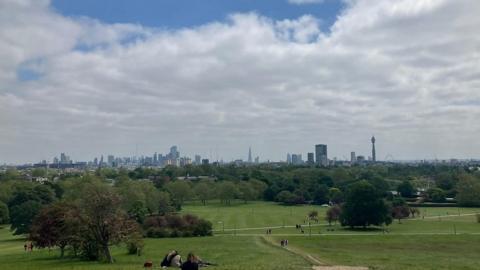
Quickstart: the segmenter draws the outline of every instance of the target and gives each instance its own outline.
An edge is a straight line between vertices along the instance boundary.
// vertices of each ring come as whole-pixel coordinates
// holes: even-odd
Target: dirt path
[[[303,258],[313,265],[312,268],[314,270],[368,270],[368,267],[346,266],[334,265],[330,265],[322,261],[310,254],[303,252],[303,251],[293,247],[283,247],[283,250],[284,249],[294,254]],[[282,248],[276,243],[270,238],[265,236],[262,236],[263,241],[275,248]]]

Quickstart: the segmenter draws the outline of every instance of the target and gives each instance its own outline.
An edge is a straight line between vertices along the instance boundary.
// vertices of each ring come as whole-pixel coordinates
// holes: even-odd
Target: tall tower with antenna
[[[249,147],[248,158],[248,163],[252,163],[253,162],[252,157],[251,147]]]
[[[375,162],[376,162],[376,155],[375,142],[376,140],[374,136],[373,135],[371,139],[372,145],[372,161]]]

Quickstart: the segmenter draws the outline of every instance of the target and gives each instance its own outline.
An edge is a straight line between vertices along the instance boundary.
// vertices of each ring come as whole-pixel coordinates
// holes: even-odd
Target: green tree
[[[14,231],[14,235],[19,235],[28,233],[33,220],[40,210],[42,206],[38,201],[29,200],[20,204],[11,207],[10,212],[11,229]]]
[[[158,195],[158,212],[160,215],[164,215],[168,213],[172,212],[175,210],[172,204],[172,202],[170,198],[170,194],[166,192],[159,192]]]
[[[256,191],[249,182],[245,181],[241,181],[238,185],[239,197],[244,200],[244,203],[247,203],[249,201],[255,200],[256,197],[257,199],[257,193]]]
[[[480,206],[480,181],[476,179],[472,176],[462,177],[457,184],[456,188],[457,190],[457,194],[456,198],[459,205],[464,206]]]
[[[35,168],[34,170],[33,168],[31,175],[32,173],[32,177],[46,177],[47,175],[47,173],[46,169],[42,168]]]
[[[235,199],[238,193],[237,187],[230,181],[222,181],[216,185],[216,193],[219,198],[223,204],[229,205],[231,204],[231,200]]]
[[[284,204],[290,205],[295,204],[296,197],[297,196],[289,191],[285,190],[277,194],[276,199],[276,201],[280,202]]]
[[[195,191],[196,196],[201,202],[204,205],[206,205],[207,201],[212,198],[212,187],[211,183],[210,185],[204,182],[199,182],[201,183],[196,184],[194,188],[194,193]]]
[[[340,219],[342,226],[349,226],[351,227],[360,226],[364,227],[374,225],[391,224],[391,218],[389,209],[378,190],[371,184],[366,181],[360,181],[351,185],[350,185],[347,193],[345,202],[342,206],[342,213]]]
[[[328,199],[334,204],[339,204],[344,201],[344,196],[341,190],[337,188],[330,188],[328,192]]]
[[[91,242],[90,246],[97,247],[99,251],[107,262],[113,263],[113,258],[110,251],[110,246],[124,242],[133,234],[139,232],[139,228],[136,222],[129,219],[126,213],[121,207],[121,197],[110,188],[104,185],[98,185],[88,184],[82,199],[79,205],[80,213],[79,218],[81,222],[87,226]]]
[[[432,188],[426,191],[429,200],[436,203],[441,203],[446,201],[446,195],[444,191],[442,189],[438,188]]]
[[[410,182],[411,181],[404,181],[397,187],[397,191],[401,194],[401,196],[409,198],[413,197],[415,190],[413,186]]]
[[[0,201],[0,224],[7,224],[9,222],[10,218],[9,211],[8,207],[4,202]]]
[[[178,181],[169,182],[169,183],[165,185],[165,187],[171,195],[171,198],[177,208],[181,207],[183,204],[185,200],[191,200],[194,196],[193,192],[190,186],[186,181],[180,180]]]

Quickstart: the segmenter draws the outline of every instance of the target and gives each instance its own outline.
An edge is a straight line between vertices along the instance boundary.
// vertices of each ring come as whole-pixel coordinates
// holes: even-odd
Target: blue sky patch
[[[60,0],[53,0],[53,8],[64,15],[69,16],[87,16],[108,23],[135,23],[150,27],[174,29],[197,26],[214,21],[224,21],[229,14],[253,12],[278,20],[289,19],[295,19],[306,14],[312,15],[321,20],[322,31],[328,32],[344,5],[341,0],[326,0],[321,3],[313,4],[294,5],[285,0],[135,0],[84,0],[80,1]]]

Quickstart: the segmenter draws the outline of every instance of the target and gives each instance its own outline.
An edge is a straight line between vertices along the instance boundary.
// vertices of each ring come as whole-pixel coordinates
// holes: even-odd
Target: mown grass
[[[72,270],[83,270],[92,269],[107,270],[114,269],[125,270],[142,269],[143,263],[147,260],[153,260],[155,266],[159,266],[164,254],[173,249],[177,249],[184,256],[191,250],[207,261],[218,264],[210,269],[223,270],[230,269],[234,270],[255,269],[261,270],[282,269],[292,270],[297,269],[312,269],[307,261],[284,250],[272,246],[259,237],[217,237],[162,239],[146,239],[146,246],[144,252],[141,256],[127,255],[124,247],[114,247],[112,251],[116,263],[112,265],[102,263],[82,261],[70,258],[60,260],[58,250],[35,250],[31,252],[24,252],[23,248],[24,240],[18,237],[13,237],[7,228],[2,228],[0,232],[0,269],[8,270],[12,269],[25,270],[47,269]]]
[[[413,236],[389,235],[363,236],[354,236],[294,237],[289,237],[289,246],[306,253],[312,254],[317,258],[326,263],[338,265],[367,266],[372,269],[390,270],[419,269],[425,270],[450,269],[468,269],[475,270],[480,269],[480,235],[417,235]],[[280,241],[281,237],[276,237],[275,241]]]
[[[224,270],[229,269],[311,269],[310,264],[299,256],[264,241],[266,227],[273,227],[271,239],[277,243],[284,238],[288,238],[291,246],[329,263],[368,266],[374,269],[480,269],[480,259],[475,258],[480,252],[480,234],[480,226],[473,215],[461,216],[478,212],[479,208],[422,208],[420,218],[413,220],[402,220],[401,225],[396,221],[388,227],[388,232],[383,232],[382,228],[364,231],[343,229],[339,225],[327,226],[324,220],[326,208],[318,206],[283,206],[266,202],[245,203],[237,202],[231,206],[225,206],[214,202],[204,206],[197,203],[188,203],[181,212],[195,214],[212,221],[217,236],[202,238],[146,239],[146,247],[142,256],[127,255],[124,247],[113,247],[112,252],[117,262],[113,265],[82,261],[70,258],[60,260],[58,250],[34,250],[31,254],[23,251],[24,238],[13,236],[6,226],[0,230],[0,269],[17,269],[21,270],[44,269],[76,270],[97,269],[142,269],[143,261],[152,260],[157,267],[165,253],[172,249],[177,249],[184,255],[191,251],[195,252],[205,260],[220,264],[210,269]],[[320,223],[311,227],[312,237],[308,237],[310,232],[308,224],[303,222],[310,210],[318,210]],[[287,227],[303,223],[305,234],[301,234],[299,230]],[[222,224],[226,231],[222,234]],[[245,228],[261,228],[252,230]],[[461,235],[467,232],[471,235]]]

